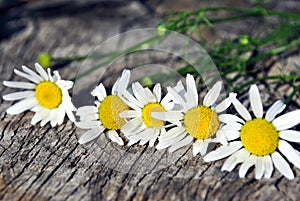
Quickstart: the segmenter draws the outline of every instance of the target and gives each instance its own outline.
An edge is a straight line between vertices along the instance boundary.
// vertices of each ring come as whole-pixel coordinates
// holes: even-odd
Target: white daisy
[[[159,119],[168,121],[171,120],[179,123],[178,125],[159,137],[159,142],[156,148],[159,149],[163,149],[169,147],[169,151],[173,151],[189,144],[195,139],[196,139],[193,145],[193,154],[197,155],[199,152],[202,156],[206,154],[208,146],[211,142],[226,141],[226,139],[222,139],[223,135],[219,132],[220,122],[218,114],[226,110],[231,104],[229,98],[224,99],[220,104],[216,105],[216,102],[220,94],[222,86],[221,81],[217,82],[208,92],[204,98],[203,105],[198,105],[198,95],[195,81],[192,75],[188,74],[186,80],[187,89],[182,88],[178,90],[168,87],[168,92],[172,94],[175,98],[174,102],[179,104],[182,106],[182,110],[178,111],[160,112],[156,112],[152,113],[152,117]]]
[[[80,121],[75,123],[77,127],[84,129],[90,129],[79,138],[78,142],[81,144],[86,143],[96,138],[100,135],[106,132],[108,138],[120,145],[124,145],[123,139],[119,136],[118,132],[125,123],[124,119],[119,117],[119,113],[123,111],[130,109],[120,98],[121,94],[125,91],[129,83],[130,77],[130,70],[123,70],[122,76],[116,81],[112,88],[111,95],[107,95],[106,89],[102,83],[101,83],[90,93],[98,99],[95,103],[96,106],[85,106],[78,108],[76,115],[80,116]]]
[[[70,120],[74,122],[75,120],[73,113],[76,109],[72,103],[68,91],[73,85],[73,81],[62,80],[58,72],[59,71],[54,71],[52,76],[50,68],[47,69],[47,73],[37,62],[35,68],[38,74],[25,66],[21,66],[24,72],[14,69],[14,72],[18,75],[29,80],[31,82],[8,81],[4,81],[3,84],[8,87],[15,88],[25,89],[25,91],[8,94],[3,96],[3,99],[10,101],[21,100],[7,109],[7,114],[13,115],[21,113],[27,110],[30,110],[36,113],[35,114],[30,123],[34,125],[41,120],[40,126],[44,126],[49,120],[52,127],[62,124],[66,113]]]
[[[260,179],[264,176],[266,178],[270,178],[273,171],[273,164],[287,179],[293,179],[294,175],[289,165],[286,160],[288,160],[298,168],[300,168],[300,157],[299,152],[292,147],[287,141],[294,142],[300,142],[300,131],[290,130],[292,127],[300,123],[300,110],[296,110],[275,118],[275,116],[283,111],[286,105],[281,101],[276,101],[267,111],[263,118],[263,107],[260,95],[256,85],[252,85],[249,91],[250,104],[255,117],[253,118],[244,106],[234,97],[232,97],[232,102],[235,108],[242,118],[231,114],[223,114],[221,117],[226,123],[222,130],[223,130],[230,144],[221,147],[205,156],[204,159],[206,162],[218,160],[230,156],[223,165],[222,170],[232,171],[238,163],[242,163],[239,172],[239,176],[243,178],[251,166],[255,165],[255,175],[256,179]]]
[[[164,121],[159,120],[151,117],[151,112],[160,111],[166,111],[172,109],[174,105],[171,101],[170,96],[167,94],[162,100],[161,88],[161,84],[156,84],[153,89],[153,93],[149,88],[145,88],[138,82],[134,82],[132,86],[133,95],[126,91],[123,95],[123,99],[133,110],[124,111],[119,115],[124,118],[131,119],[120,129],[129,140],[128,145],[129,146],[138,142],[141,146],[149,142],[149,146],[152,147],[160,134],[165,132]]]

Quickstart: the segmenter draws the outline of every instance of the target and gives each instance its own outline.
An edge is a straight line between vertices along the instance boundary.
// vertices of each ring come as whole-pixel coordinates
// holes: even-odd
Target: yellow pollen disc
[[[164,121],[156,119],[152,117],[151,118],[151,113],[154,112],[164,112],[166,111],[163,106],[160,103],[154,102],[150,103],[149,103],[143,107],[142,112],[142,117],[144,122],[148,128],[158,128],[164,125]]]
[[[114,95],[109,95],[101,102],[98,108],[98,112],[99,118],[102,123],[104,127],[110,130],[118,130],[126,123],[124,119],[119,116],[120,112],[121,112],[125,111],[130,109],[129,108],[118,96]]]
[[[217,113],[210,108],[202,105],[203,106],[200,106],[194,107],[187,111],[184,117],[184,125],[186,130],[189,134],[197,139],[201,139],[203,140],[208,138],[214,135],[217,131],[219,127],[220,123],[218,118]]]
[[[274,128],[273,124],[262,118],[255,118],[257,119],[247,121],[242,127],[240,133],[240,135],[241,141],[245,148],[251,153],[258,156],[262,156],[270,154],[274,152],[278,146],[279,138],[279,134],[275,127]]]
[[[50,81],[43,81],[39,83],[38,83],[35,89],[35,96],[39,104],[44,107],[50,109],[56,108],[61,104],[62,100],[62,92],[60,88],[54,83]]]

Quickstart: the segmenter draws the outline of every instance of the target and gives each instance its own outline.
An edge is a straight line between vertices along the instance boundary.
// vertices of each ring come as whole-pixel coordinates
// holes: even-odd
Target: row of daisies
[[[288,179],[293,179],[294,175],[288,161],[300,169],[300,153],[291,146],[289,142],[300,142],[300,132],[290,129],[300,123],[300,109],[275,117],[285,109],[286,105],[280,100],[276,101],[264,114],[262,102],[257,85],[252,85],[249,91],[250,106],[253,116],[249,111],[237,98],[235,93],[230,93],[228,97],[218,101],[222,87],[222,83],[218,82],[208,91],[203,101],[199,101],[196,84],[192,75],[186,75],[186,89],[180,80],[176,86],[167,88],[168,93],[163,97],[160,83],[156,84],[152,90],[143,86],[138,82],[133,82],[129,90],[130,70],[124,70],[121,77],[117,79],[109,96],[102,82],[91,91],[91,95],[96,98],[95,105],[75,108],[67,91],[73,87],[73,81],[62,80],[57,70],[52,73],[49,67],[46,72],[39,64],[35,64],[36,72],[22,65],[22,71],[14,69],[16,74],[30,81],[29,82],[11,81],[4,81],[3,84],[8,87],[24,89],[24,91],[7,94],[3,96],[4,101],[19,101],[7,109],[8,114],[15,115],[28,110],[35,112],[31,122],[34,126],[38,121],[42,127],[49,122],[52,127],[63,123],[65,114],[77,127],[88,130],[77,140],[81,144],[86,143],[96,139],[100,135],[105,134],[110,140],[124,146],[124,139],[128,146],[135,144],[154,146],[158,150],[167,148],[171,152],[188,145],[192,144],[192,151],[194,155],[201,154],[205,162],[214,161],[228,157],[221,169],[231,171],[240,163],[239,174],[241,178],[245,176],[251,166],[255,166],[255,178],[259,180],[263,177],[270,178],[273,172],[274,166]],[[224,113],[232,104],[238,115]],[[217,143],[221,145],[214,150],[207,148]],[[74,111],[79,120],[75,120]]]

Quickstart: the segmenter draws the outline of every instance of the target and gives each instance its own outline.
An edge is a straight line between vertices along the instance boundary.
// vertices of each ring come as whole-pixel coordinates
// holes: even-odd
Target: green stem
[[[281,80],[286,82],[292,80],[300,80],[300,75],[292,76],[294,75],[286,75],[288,76],[280,75],[275,75],[273,76],[267,76],[254,79],[248,81],[243,84],[234,90],[235,92],[239,92],[240,91],[244,88],[251,85],[252,84],[253,84],[260,81],[271,80],[277,80],[275,79]]]
[[[156,36],[142,42],[127,49],[123,51],[118,51],[111,53],[110,52],[109,58],[102,62],[83,72],[75,77],[72,78],[72,80],[79,79],[93,72],[99,68],[103,66],[105,66],[112,62],[119,57],[126,54],[130,53],[139,49],[145,44],[152,44],[159,41],[163,39],[165,37],[160,37]]]
[[[286,45],[276,48],[264,53],[260,54],[257,56],[250,59],[249,58],[248,65],[250,65],[260,60],[268,57],[273,56],[288,50],[289,49],[294,47],[300,44],[300,37],[298,38],[297,39],[292,41]]]
[[[300,85],[296,86],[298,87],[294,87],[293,91],[291,93],[287,98],[285,102],[285,104],[288,104],[296,94],[298,91],[299,93],[300,87]]]

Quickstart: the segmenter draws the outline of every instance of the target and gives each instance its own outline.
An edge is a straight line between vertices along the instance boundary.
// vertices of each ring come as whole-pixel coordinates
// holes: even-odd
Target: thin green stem
[[[295,80],[293,81],[300,80],[300,75],[292,76],[294,75],[276,75],[272,76],[266,76],[250,80],[241,85],[233,91],[237,92],[240,91],[246,87],[251,85],[252,84],[253,84],[260,81],[271,80],[281,80],[286,82],[288,81]]]
[[[144,44],[148,44],[148,45],[158,42],[164,38],[165,37],[160,37],[156,36],[142,42],[127,49],[123,51],[117,51],[111,54],[109,58],[102,62],[83,72],[75,77],[72,78],[72,80],[79,79],[95,71],[99,68],[107,65],[112,62],[116,59],[121,56],[135,51],[141,48]]]

